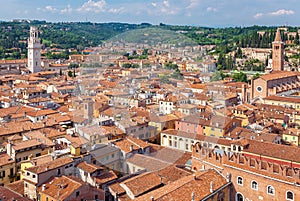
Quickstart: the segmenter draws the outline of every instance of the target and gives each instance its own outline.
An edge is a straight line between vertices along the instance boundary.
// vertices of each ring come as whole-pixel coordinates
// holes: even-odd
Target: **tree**
[[[71,77],[73,77],[73,74],[71,70],[68,71],[68,76]]]
[[[265,66],[268,66],[269,62],[268,64],[268,60],[269,60],[268,55],[265,61]]]
[[[235,55],[236,58],[242,58],[243,56],[242,51],[240,47],[239,46]]]
[[[182,80],[183,78],[183,74],[179,71],[181,70],[177,69],[169,76],[172,78]]]
[[[59,75],[62,76],[63,74],[62,73],[62,69],[60,67]]]
[[[121,66],[125,68],[130,68],[131,66],[131,64],[129,63],[125,63]]]
[[[253,75],[252,79],[255,79],[261,76],[261,74],[257,73]]]
[[[76,77],[76,73],[74,68],[73,71],[73,77]]]
[[[138,64],[134,64],[133,63],[132,68],[139,68],[139,65]]]
[[[284,55],[284,60],[288,62],[289,60],[288,56],[285,54]]]
[[[70,63],[68,67],[70,69],[74,68],[78,68],[80,66],[78,64],[74,63]]]
[[[212,76],[211,81],[217,81],[222,80],[226,77],[223,73],[222,71],[215,71]]]
[[[296,30],[296,35],[294,41],[294,43],[295,45],[299,45],[299,35],[297,31]]]
[[[178,65],[177,64],[167,63],[166,62],[165,66],[167,69],[171,69],[176,70],[178,69]]]
[[[234,73],[233,78],[236,82],[247,82],[247,75],[245,73],[241,72],[237,73]]]
[[[217,65],[219,70],[220,70],[224,69],[225,63],[226,63],[224,54],[220,53],[218,58]]]
[[[142,53],[142,55],[148,55],[148,49],[144,49]]]
[[[169,76],[164,75],[160,77],[160,82],[163,83],[170,83],[170,81],[168,77]]]

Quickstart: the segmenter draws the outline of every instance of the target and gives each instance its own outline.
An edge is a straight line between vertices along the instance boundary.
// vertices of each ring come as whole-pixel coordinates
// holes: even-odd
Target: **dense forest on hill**
[[[39,27],[41,39],[44,47],[56,47],[62,49],[68,49],[73,48],[79,51],[85,48],[85,47],[96,46],[109,39],[119,34],[132,30],[147,28],[159,28],[173,31],[184,35],[191,39],[197,44],[206,45],[210,44],[217,45],[215,52],[227,54],[226,53],[238,47],[270,47],[272,39],[273,40],[276,27],[257,26],[247,27],[210,28],[206,27],[184,26],[178,26],[161,24],[157,25],[152,25],[148,23],[135,24],[121,23],[102,23],[80,22],[68,22],[52,23],[44,21],[33,21],[19,20],[21,21],[5,22],[0,22],[0,59],[17,59],[26,57],[27,40],[29,33],[29,28],[34,25]],[[257,32],[260,31],[270,32],[261,37]],[[289,26],[289,28],[292,31],[297,29]],[[285,34],[282,38],[286,39]]]

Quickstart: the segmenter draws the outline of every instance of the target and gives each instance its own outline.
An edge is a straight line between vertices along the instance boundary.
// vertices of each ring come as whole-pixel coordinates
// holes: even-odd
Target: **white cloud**
[[[184,14],[186,15],[184,16],[190,17],[193,15],[189,12],[188,12]]]
[[[93,1],[94,0],[89,0],[82,5],[82,6],[77,9],[80,12],[93,12],[97,13],[101,12],[105,12],[105,8],[107,4],[105,0]]]
[[[199,4],[199,0],[190,0],[189,5],[185,8],[190,9],[194,8]]]
[[[55,12],[58,10],[52,6],[49,5],[45,7],[45,9],[46,11]]]
[[[169,0],[164,0],[163,3],[164,6],[168,8],[170,7],[170,5],[168,1]]]
[[[150,5],[155,8],[146,8],[147,12],[151,14],[158,15],[163,15],[161,14],[168,15],[172,15],[177,14],[180,10],[176,4],[170,4],[170,1],[168,0],[162,0],[164,1],[155,2],[151,2]]]
[[[111,13],[118,14],[123,13],[125,9],[124,7],[119,7],[121,8],[111,8],[107,11]]]
[[[279,9],[279,10],[273,12],[265,13],[256,13],[253,17],[256,19],[260,18],[264,16],[275,16],[288,15],[292,15],[296,13],[292,10]]]
[[[217,12],[217,8],[213,7],[207,7],[206,11],[209,12]]]
[[[289,10],[281,9],[270,13],[269,14],[273,16],[288,15],[292,15],[296,13],[292,10]]]
[[[256,13],[253,17],[257,19],[262,17],[264,14],[262,13]]]
[[[72,9],[71,5],[68,5],[67,7],[59,11],[62,13],[71,13],[72,11]]]

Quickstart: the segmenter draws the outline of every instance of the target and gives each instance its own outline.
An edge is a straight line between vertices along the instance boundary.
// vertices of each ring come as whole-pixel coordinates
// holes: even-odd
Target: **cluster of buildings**
[[[41,67],[40,46],[37,28],[32,27],[30,33],[27,64],[19,69],[14,68],[0,76],[0,200],[37,200],[41,201],[76,200],[147,201],[180,200],[194,201],[203,200],[231,201],[260,200],[282,200],[295,201],[300,199],[300,169],[299,148],[300,102],[298,89],[300,85],[298,72],[283,71],[283,55],[284,47],[278,30],[273,46],[272,67],[267,69],[267,73],[247,83],[237,82],[230,78],[221,81],[207,82],[205,76],[215,70],[215,64],[208,55],[205,62],[196,62],[190,54],[194,52],[174,50],[173,55],[184,53],[184,57],[174,58],[163,51],[149,48],[149,59],[137,59],[131,60],[114,57],[112,65],[108,65],[104,68],[80,68],[76,70],[76,76],[68,76],[68,69],[62,69],[62,76],[55,70],[46,71]],[[169,78],[168,82],[163,82],[161,78],[170,76],[175,70],[164,68],[167,63],[176,64],[182,75],[182,79]],[[136,62],[139,68],[125,68],[121,63]],[[103,62],[112,63],[111,56],[102,56]],[[114,48],[114,43],[102,47],[97,50]],[[99,55],[91,53],[90,58]]]

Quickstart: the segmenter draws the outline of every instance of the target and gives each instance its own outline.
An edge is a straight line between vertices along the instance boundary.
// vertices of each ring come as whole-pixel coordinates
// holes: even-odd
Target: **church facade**
[[[281,39],[280,33],[280,29],[278,29],[275,38],[274,42],[272,44],[272,64],[271,69],[268,69],[268,72],[264,75],[263,75],[258,78],[251,80],[250,88],[249,89],[250,99],[253,100],[258,99],[262,99],[268,96],[276,95],[287,92],[287,91],[296,90],[300,88],[300,75],[298,72],[284,71],[284,44]]]

